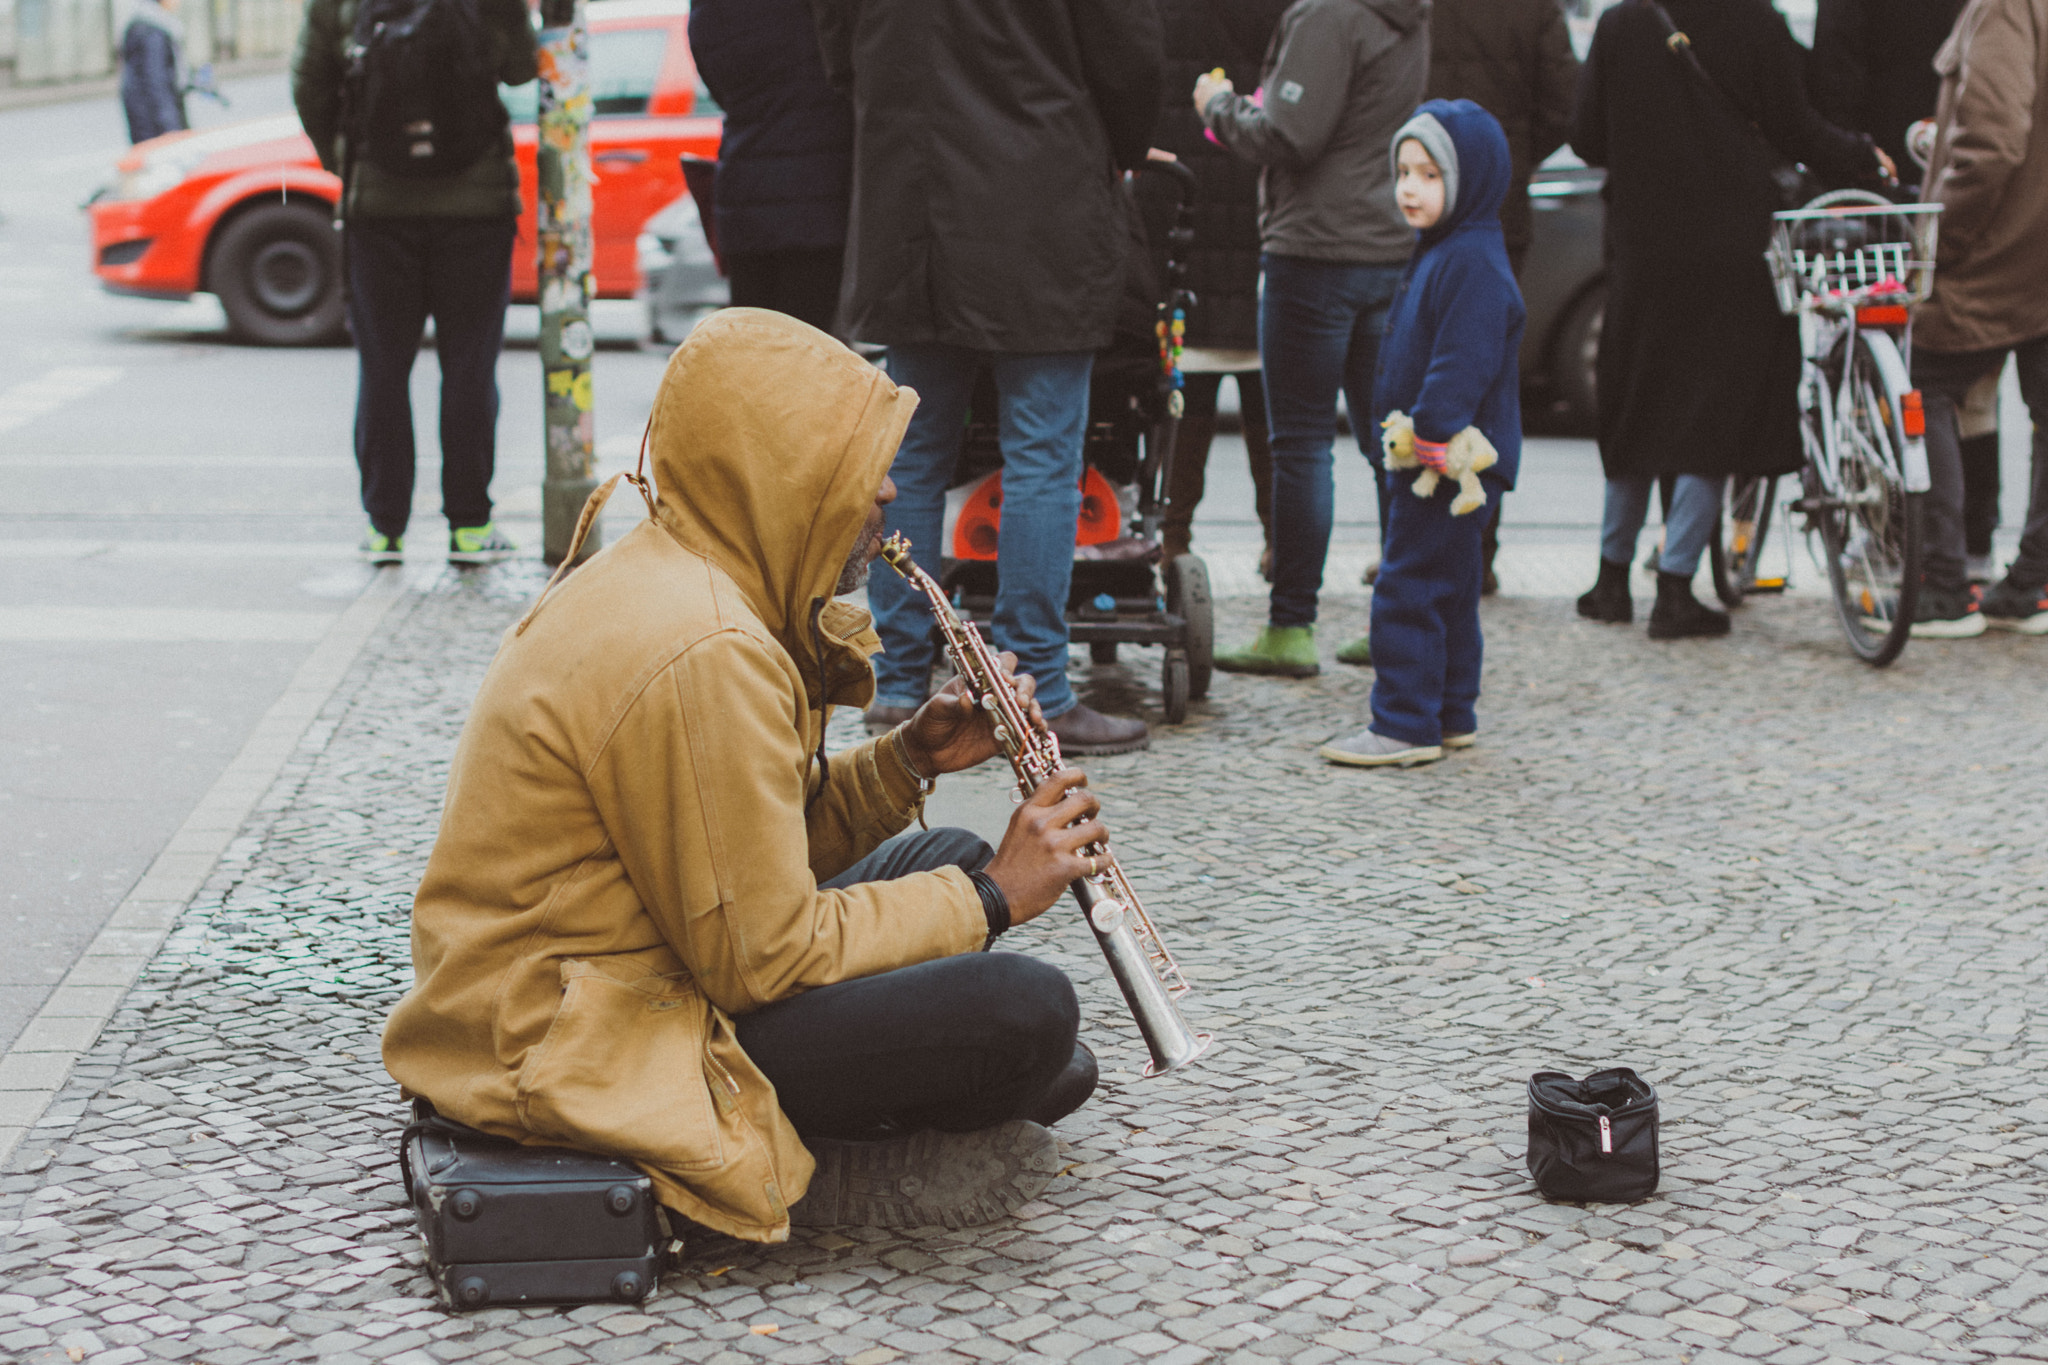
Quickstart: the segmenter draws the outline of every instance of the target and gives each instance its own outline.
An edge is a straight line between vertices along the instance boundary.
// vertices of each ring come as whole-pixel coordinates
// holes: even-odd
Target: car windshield
[[[663,65],[670,32],[667,26],[605,29],[589,34],[591,92],[595,117],[641,115],[647,111]],[[516,87],[500,86],[500,95],[513,122],[533,122],[537,116],[538,81]],[[697,112],[716,112],[705,107],[711,102],[699,83]]]

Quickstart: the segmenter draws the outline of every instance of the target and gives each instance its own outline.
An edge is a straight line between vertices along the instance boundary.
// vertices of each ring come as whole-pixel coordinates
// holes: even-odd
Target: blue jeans
[[[950,346],[891,346],[885,363],[892,379],[917,391],[920,400],[890,471],[899,494],[886,511],[886,530],[909,536],[917,562],[935,577],[939,570],[945,498],[962,446],[972,386],[980,364],[992,365],[998,395],[999,440],[1004,464],[996,601],[991,631],[994,647],[1016,653],[1019,670],[1036,678],[1038,699],[1047,718],[1059,716],[1077,704],[1066,677],[1068,635],[1065,617],[1075,543],[1093,353],[986,354]],[[877,705],[916,707],[924,702],[937,649],[926,601],[893,572],[878,570],[869,577],[869,601],[885,651],[877,660]]]
[[[1479,604],[1484,562],[1482,543],[1489,517],[1488,508],[1453,517],[1449,510],[1457,485],[1445,481],[1425,500],[1410,491],[1420,470],[1394,474],[1381,565],[1371,601],[1370,631],[1375,679],[1371,696],[1372,732],[1415,745],[1438,745],[1445,734],[1474,734],[1483,658]],[[1490,507],[1497,506],[1504,489],[1490,477],[1483,481]]]
[[[1692,578],[1713,530],[1721,505],[1722,480],[1693,475],[1679,475],[1668,513],[1659,570]],[[1608,479],[1601,535],[1601,556],[1607,562],[1625,565],[1632,564],[1638,537],[1646,519],[1654,478]]]
[[[1405,267],[1331,262],[1267,254],[1261,257],[1263,280],[1259,317],[1259,338],[1269,420],[1273,473],[1272,512],[1273,576],[1268,620],[1276,627],[1313,624],[1331,532],[1334,497],[1332,465],[1337,399],[1341,389],[1359,446],[1374,469],[1383,535],[1386,524],[1387,491],[1372,402],[1380,339]]]

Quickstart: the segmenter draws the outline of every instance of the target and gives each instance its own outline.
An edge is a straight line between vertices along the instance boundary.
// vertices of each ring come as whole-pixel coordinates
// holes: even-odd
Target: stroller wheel
[[[1175,648],[1166,651],[1162,672],[1162,709],[1167,723],[1176,725],[1185,721],[1190,697],[1190,668],[1186,651]]]
[[[1214,629],[1209,579],[1205,563],[1200,557],[1190,554],[1176,557],[1165,566],[1163,577],[1168,611],[1182,618],[1186,624],[1185,642],[1190,698],[1201,699],[1208,695],[1212,672]]]
[[[1089,645],[1091,662],[1096,665],[1114,665],[1118,658],[1118,643],[1114,641],[1095,641]]]

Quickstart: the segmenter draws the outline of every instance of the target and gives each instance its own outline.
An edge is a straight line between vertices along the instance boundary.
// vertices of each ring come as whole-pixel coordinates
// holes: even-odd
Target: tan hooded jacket
[[[922,789],[893,735],[818,761],[829,706],[868,703],[876,641],[865,612],[830,598],[916,401],[825,334],[777,314],[735,308],[702,323],[672,358],[655,402],[650,439],[658,496],[654,516],[565,579],[500,645],[455,752],[441,828],[413,909],[414,986],[387,1022],[383,1060],[399,1083],[456,1120],[531,1144],[561,1144],[630,1158],[654,1177],[661,1200],[699,1223],[747,1240],[780,1241],[814,1168],[767,1081],[736,1044],[731,1018],[818,986],[981,948],[987,924],[971,880],[956,868],[833,892],[817,887],[910,823]]]
[[[1928,200],[1941,203],[1934,292],[1915,317],[1914,343],[1931,351],[1953,353],[2000,349],[2048,335],[2048,0],[1970,0],[1933,62],[1942,79],[1937,112],[1937,140],[1926,178]]]

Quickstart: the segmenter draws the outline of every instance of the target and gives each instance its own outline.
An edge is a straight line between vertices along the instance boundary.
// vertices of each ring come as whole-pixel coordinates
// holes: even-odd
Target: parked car
[[[1563,409],[1563,415],[1574,428],[1591,430],[1598,412],[1594,373],[1604,312],[1604,206],[1600,197],[1605,171],[1587,166],[1565,148],[1546,160],[1531,180],[1532,235],[1521,281],[1528,316],[1519,360],[1525,387],[1537,400]]]
[[[236,337],[269,346],[334,342],[345,336],[338,235],[331,225],[341,181],[324,170],[294,116],[279,116],[197,133],[175,133],[137,145],[118,165],[116,178],[90,205],[95,274],[113,292],[176,300],[207,291],[218,296]],[[716,157],[722,115],[697,77],[687,44],[688,0],[592,0],[588,7],[592,90],[593,266],[598,297],[631,299],[641,287],[637,240],[645,224],[686,193],[679,160],[684,153]],[[512,298],[528,303],[538,296],[534,235],[537,87],[531,84],[501,91],[510,115],[524,203],[512,268]]]
[[[638,240],[639,269],[643,281],[649,336],[656,342],[679,343],[706,312],[730,303],[730,292],[705,233],[698,203],[686,193],[647,222]]]

